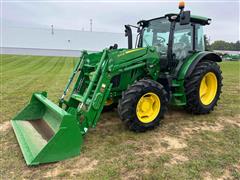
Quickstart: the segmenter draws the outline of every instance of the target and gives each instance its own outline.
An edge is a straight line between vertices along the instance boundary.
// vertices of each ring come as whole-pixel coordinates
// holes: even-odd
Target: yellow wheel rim
[[[137,104],[136,111],[137,116],[139,120],[143,123],[149,123],[153,121],[157,116],[159,113],[161,105],[160,100],[160,98],[154,93],[150,92],[143,95],[140,99]]]
[[[199,93],[200,99],[202,103],[202,104],[207,105],[211,104],[215,97],[217,92],[217,88],[218,84],[217,83],[217,79],[216,75],[212,72],[207,72],[209,73],[205,74],[201,81]]]

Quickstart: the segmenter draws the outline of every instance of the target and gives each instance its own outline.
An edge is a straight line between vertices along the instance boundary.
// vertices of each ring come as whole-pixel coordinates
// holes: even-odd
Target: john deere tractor
[[[203,26],[210,24],[211,19],[204,17],[191,15],[189,11],[184,11],[184,3],[179,3],[180,13],[174,14],[166,14],[165,16],[152,19],[138,21],[137,26],[125,25],[125,32],[128,39],[128,48],[122,49],[118,49],[116,44],[98,53],[89,53],[84,50],[71,75],[58,105],[49,100],[46,92],[35,92],[32,97],[28,105],[11,120],[11,122],[25,159],[28,165],[37,165],[41,163],[53,162],[79,155],[84,137],[90,128],[96,126],[103,109],[109,109],[117,106],[118,111],[120,118],[127,128],[136,132],[144,132],[152,129],[158,126],[163,118],[168,106],[184,107],[189,112],[195,114],[206,114],[213,110],[217,103],[221,92],[222,82],[222,78],[221,71],[217,63],[222,61],[220,57],[214,53],[205,51],[203,31]],[[138,35],[136,39],[135,48],[133,48],[131,27],[137,28]],[[67,92],[71,89],[71,92],[66,100]],[[73,86],[70,85],[74,82]]]

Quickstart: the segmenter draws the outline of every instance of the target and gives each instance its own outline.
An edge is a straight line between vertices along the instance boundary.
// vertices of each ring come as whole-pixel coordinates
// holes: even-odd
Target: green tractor
[[[128,38],[128,49],[118,49],[116,45],[97,53],[89,53],[83,51],[79,60],[75,67],[58,105],[55,104],[48,99],[46,92],[38,92],[34,93],[28,105],[11,120],[12,125],[27,165],[37,165],[41,163],[53,162],[79,155],[84,137],[90,128],[96,126],[103,109],[110,109],[117,106],[120,118],[127,128],[136,132],[144,132],[152,129],[158,126],[163,118],[168,106],[185,107],[188,112],[195,114],[206,114],[213,110],[217,103],[221,92],[222,82],[222,77],[220,68],[217,63],[222,61],[220,57],[214,53],[204,51],[204,47],[203,26],[208,25],[212,21],[208,18],[190,15],[190,11],[184,11],[184,3],[179,3],[180,14],[166,14],[165,16],[148,20],[142,20],[138,22],[138,26],[126,25],[125,33]],[[137,28],[138,34],[136,39],[135,48],[132,47],[132,32],[131,27]],[[67,101],[65,97],[70,88],[71,92]],[[70,86],[73,82],[75,83],[71,89]]]

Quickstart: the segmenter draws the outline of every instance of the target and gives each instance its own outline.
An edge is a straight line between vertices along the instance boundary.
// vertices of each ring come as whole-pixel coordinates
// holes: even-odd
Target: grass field
[[[43,57],[3,55],[0,63],[1,75],[0,139],[1,151],[0,167],[1,179],[6,179],[13,178],[20,179],[24,178],[39,179],[47,178],[64,179],[72,178],[93,179],[186,179],[214,179],[219,178],[240,179],[240,68],[240,62],[225,62],[221,63],[224,78],[223,82],[224,84],[222,96],[214,112],[208,115],[194,116],[185,112],[184,110],[170,108],[163,121],[160,127],[150,132],[138,134],[126,130],[118,117],[117,111],[115,111],[101,114],[101,119],[96,129],[91,129],[85,138],[84,145],[81,156],[60,162],[43,165],[36,167],[27,167],[24,160],[11,126],[9,122],[14,115],[28,102],[33,92],[45,90],[48,91],[50,99],[55,102],[59,98],[76,61],[74,58],[56,57]]]

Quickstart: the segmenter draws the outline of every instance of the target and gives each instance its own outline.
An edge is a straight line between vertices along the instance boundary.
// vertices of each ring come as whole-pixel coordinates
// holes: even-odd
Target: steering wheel
[[[164,43],[166,40],[162,37],[158,36],[156,40],[155,41],[154,43],[153,41],[153,46],[160,47],[158,48],[164,47]]]
[[[157,36],[157,40],[156,38],[155,42],[153,42],[153,46],[155,46],[156,47],[158,52],[160,52],[165,51],[165,47],[164,42],[166,41],[163,37],[159,36]]]
[[[162,46],[166,40],[164,40],[166,39],[160,36],[159,35],[153,44],[155,46]]]
[[[173,47],[174,46],[173,48],[178,49],[184,49],[186,46],[186,44],[182,42],[177,42],[179,43],[174,43]]]
[[[157,39],[157,41],[161,44],[162,44],[166,41],[165,38],[161,37],[162,36],[158,36]]]

